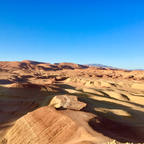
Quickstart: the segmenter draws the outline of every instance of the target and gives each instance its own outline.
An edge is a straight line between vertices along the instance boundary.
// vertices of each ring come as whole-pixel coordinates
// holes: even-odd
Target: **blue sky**
[[[14,61],[26,59],[32,60],[49,62],[53,63],[58,62],[72,62],[84,64],[97,63],[124,68],[144,68],[144,0],[0,0],[0,61]]]

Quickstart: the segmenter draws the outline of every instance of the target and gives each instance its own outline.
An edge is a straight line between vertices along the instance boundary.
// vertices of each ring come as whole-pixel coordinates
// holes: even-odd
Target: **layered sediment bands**
[[[144,143],[144,71],[130,71],[117,69],[90,67],[69,63],[59,63],[53,64],[30,61],[24,61],[20,62],[0,62],[0,144],[77,144],[104,144],[110,141],[116,140],[119,143],[124,143],[128,142],[133,143]],[[53,107],[59,108],[56,111]],[[47,107],[50,103],[51,107]]]
[[[18,120],[17,121],[14,126],[10,129],[3,140],[7,141],[7,144],[41,144],[39,143],[48,144],[93,144],[91,143],[97,144],[101,142],[105,142],[107,138],[106,137],[103,139],[104,136],[99,133],[96,133],[88,124],[89,119],[93,118],[95,116],[92,114],[81,112],[75,112],[70,110],[64,111],[58,111],[51,107],[44,107],[29,113]]]

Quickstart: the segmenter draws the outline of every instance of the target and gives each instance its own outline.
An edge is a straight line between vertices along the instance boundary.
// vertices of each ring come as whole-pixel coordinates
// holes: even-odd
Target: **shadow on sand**
[[[106,97],[106,98],[114,100],[128,103],[132,104],[136,106],[142,107],[144,106],[128,101],[118,100],[118,99],[110,97],[109,95],[101,90],[96,90],[102,94],[103,95],[101,95],[90,93],[79,91],[79,93],[74,93],[70,95],[76,95],[80,101],[87,103],[87,107],[84,108],[83,111],[92,113],[96,115],[96,117],[92,119],[88,122],[91,127],[96,131],[101,133],[104,135],[123,143],[129,142],[132,143],[144,143],[144,112],[137,110],[135,110],[128,106],[120,104],[112,102],[101,100],[96,100],[91,98],[90,95],[94,95],[98,97]],[[129,114],[129,116],[125,116],[116,114],[110,111],[112,109],[125,111],[125,112]],[[97,109],[101,109],[99,108],[109,109],[109,110],[109,112],[101,112]]]
[[[11,127],[14,121],[15,121],[24,115],[34,110],[43,106],[46,106],[50,102],[53,97],[53,96],[57,95],[66,94],[67,92],[60,88],[56,86],[47,85],[45,86],[40,85],[36,86],[31,86],[30,84],[30,87],[18,88],[9,88],[1,86],[0,87],[0,132],[7,129]],[[1,138],[1,133],[0,135],[0,140]]]
[[[143,143],[144,143],[144,113],[140,111],[132,109],[130,107],[123,105],[111,102],[91,99],[89,96],[90,93],[86,93],[82,92],[84,93],[75,93],[70,95],[76,95],[80,101],[87,103],[87,107],[84,108],[83,111],[92,113],[96,115],[96,117],[92,119],[88,122],[91,127],[96,131],[101,133],[104,135],[121,142]],[[6,128],[10,128],[8,127],[12,125],[8,125],[5,127],[2,125],[12,121],[14,121],[21,117],[25,114],[38,108],[45,105],[41,105],[45,99],[51,100],[53,96],[61,94],[71,94],[67,92],[63,89],[75,89],[75,87],[65,84],[59,83],[55,85],[59,88],[59,92],[51,93],[47,91],[41,91],[41,87],[37,88],[29,88],[25,89],[19,88],[10,88],[0,87],[0,116],[1,114],[0,121],[0,131]],[[115,114],[111,112],[101,112],[97,110],[100,108],[105,108],[110,110],[113,109],[122,110],[130,114],[130,117],[126,116],[122,116]],[[102,95],[94,95],[96,96],[107,97],[105,98],[111,99],[111,97],[107,94],[101,91]]]

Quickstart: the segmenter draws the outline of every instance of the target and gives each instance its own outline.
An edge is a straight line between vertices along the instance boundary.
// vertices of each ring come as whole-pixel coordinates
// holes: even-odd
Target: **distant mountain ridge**
[[[88,66],[91,66],[104,68],[116,69],[120,69],[115,67],[114,67],[101,64],[88,64]]]
[[[127,69],[115,67],[101,64],[88,64],[88,66],[93,67],[107,68],[114,69],[120,69],[132,71],[144,71],[144,69]]]

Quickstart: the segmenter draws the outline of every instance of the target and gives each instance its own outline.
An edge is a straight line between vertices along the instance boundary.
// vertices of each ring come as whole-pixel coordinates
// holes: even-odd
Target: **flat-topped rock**
[[[51,101],[49,105],[54,107],[57,108],[63,108],[75,110],[80,110],[84,108],[85,106],[86,108],[86,103],[82,102],[80,102],[76,96],[70,95],[57,95],[59,96],[55,96]]]

